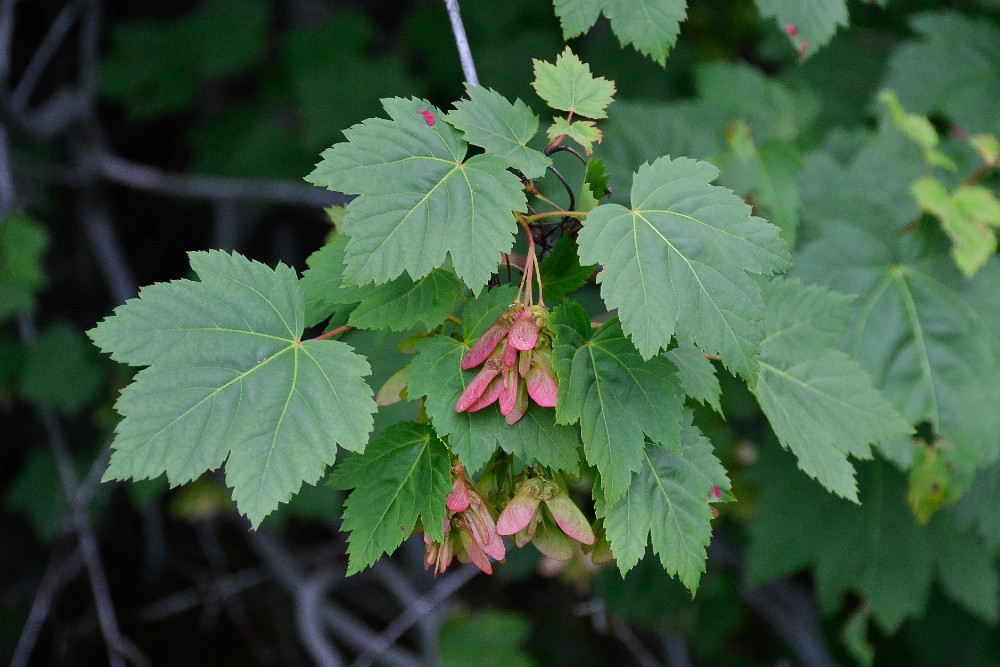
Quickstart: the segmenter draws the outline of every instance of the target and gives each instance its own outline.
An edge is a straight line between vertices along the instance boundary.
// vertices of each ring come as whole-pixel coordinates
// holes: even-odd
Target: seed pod
[[[541,501],[540,486],[540,479],[532,478],[520,484],[511,500],[500,514],[496,524],[498,535],[511,535],[525,529],[533,519]]]
[[[478,366],[488,359],[500,342],[506,338],[509,330],[509,325],[505,323],[502,318],[490,326],[487,330],[470,348],[463,357],[461,366],[464,371]]]
[[[492,380],[498,376],[499,370],[488,363],[466,387],[456,403],[455,410],[459,412],[467,411],[484,393]]]
[[[508,343],[517,349],[523,351],[530,350],[534,348],[538,338],[539,330],[539,326],[534,320],[530,309],[526,308],[521,311],[511,327],[508,336]]]

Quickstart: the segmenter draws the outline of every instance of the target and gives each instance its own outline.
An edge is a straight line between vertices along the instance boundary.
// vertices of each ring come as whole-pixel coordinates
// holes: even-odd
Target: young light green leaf
[[[404,422],[387,427],[378,438],[370,443],[363,454],[349,457],[334,470],[330,483],[335,489],[352,490],[344,505],[343,529],[350,532],[348,543],[349,566],[346,573],[353,574],[376,562],[382,554],[391,554],[411,534],[419,517],[424,531],[437,541],[443,541],[443,523],[446,514],[445,499],[451,488],[451,462],[447,446],[438,439],[429,425]]]
[[[525,103],[518,98],[513,104],[496,91],[476,86],[465,86],[469,100],[461,100],[453,104],[455,108],[444,117],[446,121],[463,132],[465,140],[507,160],[510,166],[519,170],[528,178],[540,178],[551,163],[551,158],[536,150],[527,147],[528,142],[534,137],[538,128],[538,118]]]
[[[845,0],[825,0],[813,2],[800,2],[796,0],[755,0],[755,4],[762,16],[774,19],[792,41],[796,50],[804,57],[811,55],[818,49],[829,42],[839,27],[848,27],[848,10]]]
[[[391,119],[370,119],[343,132],[348,141],[337,144],[323,153],[322,160],[306,180],[333,190],[360,195],[350,203],[341,228],[350,238],[347,245],[345,276],[354,284],[384,283],[406,272],[414,279],[419,279],[451,257],[457,275],[477,293],[497,269],[501,253],[512,249],[516,225],[511,211],[524,209],[526,202],[519,179],[506,170],[507,162],[496,155],[484,154],[467,157],[467,144],[449,123],[441,121],[442,113],[424,100],[395,98],[382,101]],[[439,120],[431,126],[420,112],[430,113]]]
[[[829,332],[826,317],[843,324],[849,301],[843,297],[815,287],[807,287],[798,282],[779,279],[771,282],[764,291],[767,308],[764,339],[759,360],[760,371],[753,390],[781,444],[795,452],[800,468],[831,491],[854,502],[858,501],[854,470],[847,457],[871,458],[870,444],[909,434],[911,427],[872,385],[870,377],[844,353],[830,347],[844,332]]]
[[[575,473],[579,465],[578,449],[579,437],[575,428],[556,424],[554,411],[532,403],[523,417],[513,425],[508,425],[496,404],[472,413],[455,411],[456,401],[478,370],[462,371],[460,362],[470,346],[447,336],[438,335],[423,340],[417,346],[417,354],[410,366],[409,399],[426,396],[424,408],[440,436],[447,436],[449,445],[470,474],[482,468],[499,445],[506,451],[529,463],[535,461],[542,465]]]
[[[568,47],[557,57],[555,65],[538,59],[533,60],[535,79],[532,85],[538,95],[553,109],[569,112],[576,116],[595,119],[606,118],[606,107],[612,102],[615,91],[614,83],[602,77],[594,77],[588,65],[584,63]]]
[[[49,242],[49,237],[45,228],[37,222],[18,214],[12,214],[0,223],[0,323],[18,313],[34,311],[36,303],[35,293],[45,284],[45,274],[42,259]]]
[[[913,183],[912,192],[921,208],[939,219],[943,229],[952,242],[951,254],[956,264],[966,277],[971,278],[997,252],[997,239],[992,227],[1000,227],[1000,203],[989,189],[980,186],[960,185],[953,193],[949,193],[941,182],[932,177],[924,177]]]
[[[593,143],[600,143],[603,136],[601,130],[597,128],[593,121],[576,120],[571,122],[562,117],[557,117],[547,131],[547,136],[551,140],[562,135],[578,143],[588,156],[593,152]]]
[[[619,569],[623,575],[636,565],[645,552],[649,540],[667,573],[674,575],[694,594],[705,570],[706,550],[711,537],[712,510],[709,503],[713,487],[730,488],[725,470],[713,453],[712,445],[691,422],[691,415],[688,411],[683,418],[682,437],[683,453],[675,453],[653,444],[643,448],[641,464],[624,496],[609,508],[604,524]]]
[[[298,490],[302,482],[314,483],[335,459],[337,445],[357,452],[363,449],[373,425],[374,400],[363,378],[371,372],[367,361],[338,340],[301,340],[305,306],[293,269],[280,265],[274,270],[236,254],[214,251],[190,253],[191,266],[201,281],[179,280],[147,286],[87,334],[117,361],[145,367],[121,395],[115,407],[124,418],[117,428],[114,450],[104,479],[153,478],[165,472],[171,484],[182,484],[226,463],[226,476],[238,507],[256,527],[270,511]]]
[[[683,396],[670,363],[660,356],[644,361],[624,334],[617,319],[610,320],[594,333],[584,310],[577,302],[567,301],[553,311],[549,324],[555,334],[554,357],[560,385],[555,415],[560,423],[572,424],[579,421],[587,460],[598,468],[607,503],[614,503],[628,488],[633,474],[642,465],[642,453],[647,437],[669,449],[680,450],[680,417],[683,407]]]
[[[719,170],[707,163],[686,158],[663,157],[634,174],[630,208],[615,204],[603,204],[591,211],[578,237],[581,262],[606,265],[597,278],[602,285],[601,294],[609,308],[617,308],[623,327],[645,359],[667,348],[678,324],[705,350],[720,354],[726,367],[748,379],[755,378],[764,305],[758,285],[748,273],[769,274],[789,266],[788,249],[775,226],[751,215],[750,207],[728,189],[711,185]]]
[[[718,414],[722,415],[720,400],[721,388],[715,369],[710,360],[706,358],[701,349],[688,341],[679,341],[677,346],[665,353],[666,358],[677,368],[677,377],[683,393],[704,404],[711,406]]]

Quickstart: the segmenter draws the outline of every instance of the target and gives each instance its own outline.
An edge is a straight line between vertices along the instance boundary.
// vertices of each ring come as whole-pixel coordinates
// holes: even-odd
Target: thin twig
[[[68,549],[73,537],[65,534],[56,544],[44,573],[40,581],[26,621],[20,636],[11,662],[9,667],[26,667],[37,640],[39,634],[52,607],[52,602],[60,587],[61,582],[75,576],[83,564],[78,549]]]
[[[360,656],[353,662],[351,667],[369,667],[391,646],[422,618],[467,583],[480,572],[474,565],[466,564],[453,573],[440,579],[432,589],[411,604],[387,626]]]
[[[53,409],[41,408],[41,417],[55,458],[63,492],[70,506],[72,522],[88,574],[99,625],[109,652],[109,662],[113,667],[124,666],[126,658],[135,665],[150,665],[149,661],[120,631],[97,541],[84,506],[78,504],[76,492],[78,484],[65,436]]]
[[[8,80],[10,73],[10,59],[12,52],[12,41],[14,26],[14,6],[17,0],[0,0],[0,90],[6,90]]]
[[[96,156],[96,169],[101,176],[111,182],[140,190],[174,196],[220,200],[238,200],[321,207],[336,205],[345,205],[353,198],[346,195],[291,181],[179,174],[144,165],[105,152]]]
[[[617,618],[610,618],[609,627],[612,633],[625,647],[636,661],[636,663],[642,667],[660,667],[659,663],[654,656],[629,626]]]
[[[15,205],[16,193],[11,169],[11,165],[8,147],[8,137],[5,125],[0,124],[0,228],[4,224],[7,213],[13,209]]]
[[[458,0],[444,0],[449,18],[453,35],[459,55],[464,78],[467,83],[472,86],[478,86],[479,82],[469,43],[461,16]]]
[[[65,6],[52,23],[48,31],[42,40],[12,94],[9,102],[13,112],[19,114],[24,113],[28,105],[42,74],[61,44],[76,20],[80,7],[78,3],[72,2]]]
[[[332,571],[319,573],[302,581],[298,588],[296,596],[296,624],[299,635],[316,664],[322,667],[338,667],[343,664],[342,658],[332,643],[327,641],[323,633],[323,626],[319,620],[322,616],[323,601],[326,591],[334,581],[335,577]]]
[[[125,253],[117,237],[107,208],[94,188],[89,188],[80,193],[78,207],[78,215],[91,248],[96,256],[98,267],[102,274],[116,304],[123,303],[137,294],[137,282],[127,261]]]

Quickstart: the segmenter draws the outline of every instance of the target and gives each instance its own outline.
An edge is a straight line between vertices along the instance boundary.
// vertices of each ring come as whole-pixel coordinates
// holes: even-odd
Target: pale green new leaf
[[[602,77],[594,77],[589,66],[581,61],[567,46],[554,65],[537,59],[533,60],[535,79],[532,85],[538,95],[553,109],[570,112],[574,115],[597,119],[606,118],[606,108],[612,102],[615,91],[614,83]]]
[[[858,500],[853,466],[847,457],[871,458],[870,444],[909,434],[912,429],[873,386],[871,379],[859,365],[842,352],[831,347],[842,335],[850,303],[847,298],[814,286],[809,288],[796,281],[779,279],[771,282],[765,290],[767,314],[759,364],[760,372],[753,390],[779,441],[794,452],[801,468],[831,491],[854,502]],[[838,331],[829,325],[840,325]]]
[[[528,178],[540,178],[551,163],[551,158],[536,150],[527,147],[528,142],[534,137],[538,128],[538,119],[528,106],[519,99],[512,103],[496,91],[476,86],[465,86],[469,100],[460,100],[454,104],[455,109],[445,115],[445,120],[463,132],[467,141],[507,160],[510,166],[519,170]]]
[[[406,272],[414,279],[419,279],[451,257],[456,274],[477,293],[496,270],[501,253],[511,250],[516,229],[512,211],[523,209],[526,202],[519,179],[507,170],[506,160],[488,153],[467,157],[467,144],[437,109],[424,100],[395,98],[382,101],[391,119],[369,119],[344,131],[347,140],[323,152],[323,159],[306,180],[336,191],[360,195],[349,204],[341,229],[350,237],[345,252],[345,277],[355,284],[384,283]],[[436,120],[430,126],[420,111],[429,111]]]
[[[953,193],[949,193],[941,182],[932,177],[926,177],[913,182],[912,191],[921,209],[939,218],[943,229],[952,241],[952,256],[964,275],[970,278],[997,252],[997,238],[991,226],[1000,226],[1000,204],[990,190],[981,186],[960,185]]]
[[[551,140],[562,135],[574,141],[584,148],[586,154],[590,155],[593,150],[593,144],[602,142],[602,131],[597,128],[594,122],[577,120],[569,122],[563,117],[555,118],[553,123],[547,131],[547,135]]]
[[[172,485],[182,484],[226,463],[226,478],[238,507],[255,525],[300,488],[302,482],[314,483],[335,459],[337,445],[357,452],[363,449],[373,425],[374,400],[363,378],[371,372],[367,361],[338,340],[302,340],[304,300],[293,269],[280,265],[274,270],[236,254],[214,251],[190,253],[191,266],[201,281],[179,280],[147,286],[87,334],[117,361],[145,367],[123,391],[115,407],[124,418],[118,427],[105,479],[154,478],[165,472]]]
[[[804,2],[800,0],[755,0],[755,4],[762,16],[774,19],[781,28],[789,33],[789,26],[793,27],[795,35],[789,34],[797,50],[801,49],[806,56],[813,54],[816,50],[829,42],[839,27],[847,27],[849,18],[846,0],[809,0]],[[805,48],[801,46],[804,42]]]
[[[675,453],[653,444],[643,448],[641,464],[624,496],[609,508],[604,524],[618,566],[623,575],[636,565],[645,552],[649,540],[667,573],[674,575],[694,594],[705,568],[706,548],[710,540],[712,514],[709,502],[713,486],[728,490],[729,484],[725,470],[713,453],[712,445],[691,422],[691,413],[686,413],[683,420],[682,435],[683,453]]]
[[[591,326],[584,310],[577,302],[567,301],[553,311],[549,324],[555,334],[554,351],[559,387],[556,415],[560,423],[572,424],[579,421],[587,460],[598,468],[607,504],[614,503],[628,488],[633,474],[641,466],[646,437],[675,452],[680,450],[680,418],[683,407],[683,396],[670,363],[661,356],[644,361],[624,334],[617,319],[612,319],[592,334]]]
[[[439,436],[447,436],[449,445],[470,474],[480,470],[499,446],[528,463],[536,461],[541,465],[576,473],[579,466],[578,448],[579,436],[575,428],[556,424],[554,410],[531,403],[525,415],[513,425],[508,425],[496,404],[474,413],[456,412],[455,407],[458,398],[479,370],[463,371],[460,362],[470,346],[447,336],[439,335],[422,340],[417,346],[417,354],[410,366],[409,399],[426,396],[425,410]]]
[[[451,462],[447,447],[435,435],[430,426],[404,421],[387,427],[378,438],[370,443],[363,454],[350,457],[338,466],[331,477],[331,486],[343,490],[353,490],[344,504],[343,529],[350,532],[348,543],[349,566],[346,573],[353,574],[376,562],[382,554],[391,554],[413,530],[419,517],[424,531],[437,541],[443,541],[443,522],[446,514],[445,499],[451,488]]]
[[[678,324],[703,349],[720,355],[726,367],[750,380],[755,377],[764,308],[759,286],[748,273],[769,274],[789,266],[788,249],[775,226],[751,215],[750,207],[728,189],[710,184],[719,171],[709,163],[683,158],[664,157],[641,167],[633,178],[630,208],[615,204],[602,204],[590,212],[578,237],[580,261],[606,265],[599,277],[602,297],[609,308],[617,308],[623,327],[645,359],[667,348]]]
[[[706,358],[701,349],[688,341],[679,341],[677,346],[665,353],[666,358],[677,368],[677,377],[683,392],[695,400],[710,406],[722,416],[722,410],[720,402],[721,388],[715,369],[710,360]]]

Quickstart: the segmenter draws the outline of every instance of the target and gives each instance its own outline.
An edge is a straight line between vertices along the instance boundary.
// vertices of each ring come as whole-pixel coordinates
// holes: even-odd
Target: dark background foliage
[[[649,557],[623,580],[614,568],[548,570],[531,549],[514,553],[491,579],[463,567],[434,578],[422,570],[423,546],[417,538],[367,572],[345,580],[344,538],[337,531],[341,497],[323,485],[306,489],[254,534],[236,513],[216,475],[172,491],[163,483],[99,484],[116,418],[112,405],[129,372],[100,357],[81,334],[144,285],[185,276],[187,250],[225,247],[272,265],[280,261],[300,269],[331,228],[322,206],[345,201],[300,180],[346,126],[379,113],[381,96],[423,96],[444,109],[462,95],[462,76],[444,5],[437,1],[211,0],[207,2],[0,1],[0,199],[7,221],[30,219],[7,262],[26,264],[22,285],[38,299],[0,313],[0,659],[37,665],[144,664],[539,664],[832,664],[852,660],[847,647],[867,641],[850,625],[857,601],[821,616],[807,573],[752,588],[743,577],[748,520],[755,513],[755,477],[735,476],[738,503],[722,509],[704,580],[695,601]],[[886,9],[852,3],[851,29],[801,67],[778,27],[762,19],[749,1],[713,0],[693,3],[665,70],[618,44],[605,22],[571,45],[596,73],[616,81],[619,100],[684,100],[696,94],[695,66],[717,60],[744,61],[819,100],[814,127],[872,127],[870,100],[913,13],[947,4],[974,16],[997,17],[995,2],[892,1]],[[549,2],[509,0],[501,3],[467,2],[462,10],[482,84],[531,102],[531,58],[553,59],[564,43]],[[869,633],[880,664],[997,664],[1000,658],[995,630],[934,592],[925,617],[909,621],[893,636]],[[705,412],[699,419],[726,463],[744,467],[775,441],[752,398],[734,381],[723,387],[725,424]],[[767,116],[781,111],[734,93],[731,102]],[[44,253],[44,276],[31,273],[32,258]],[[376,376],[391,370],[391,360],[375,358]],[[693,136],[672,137],[672,146],[698,144]]]

